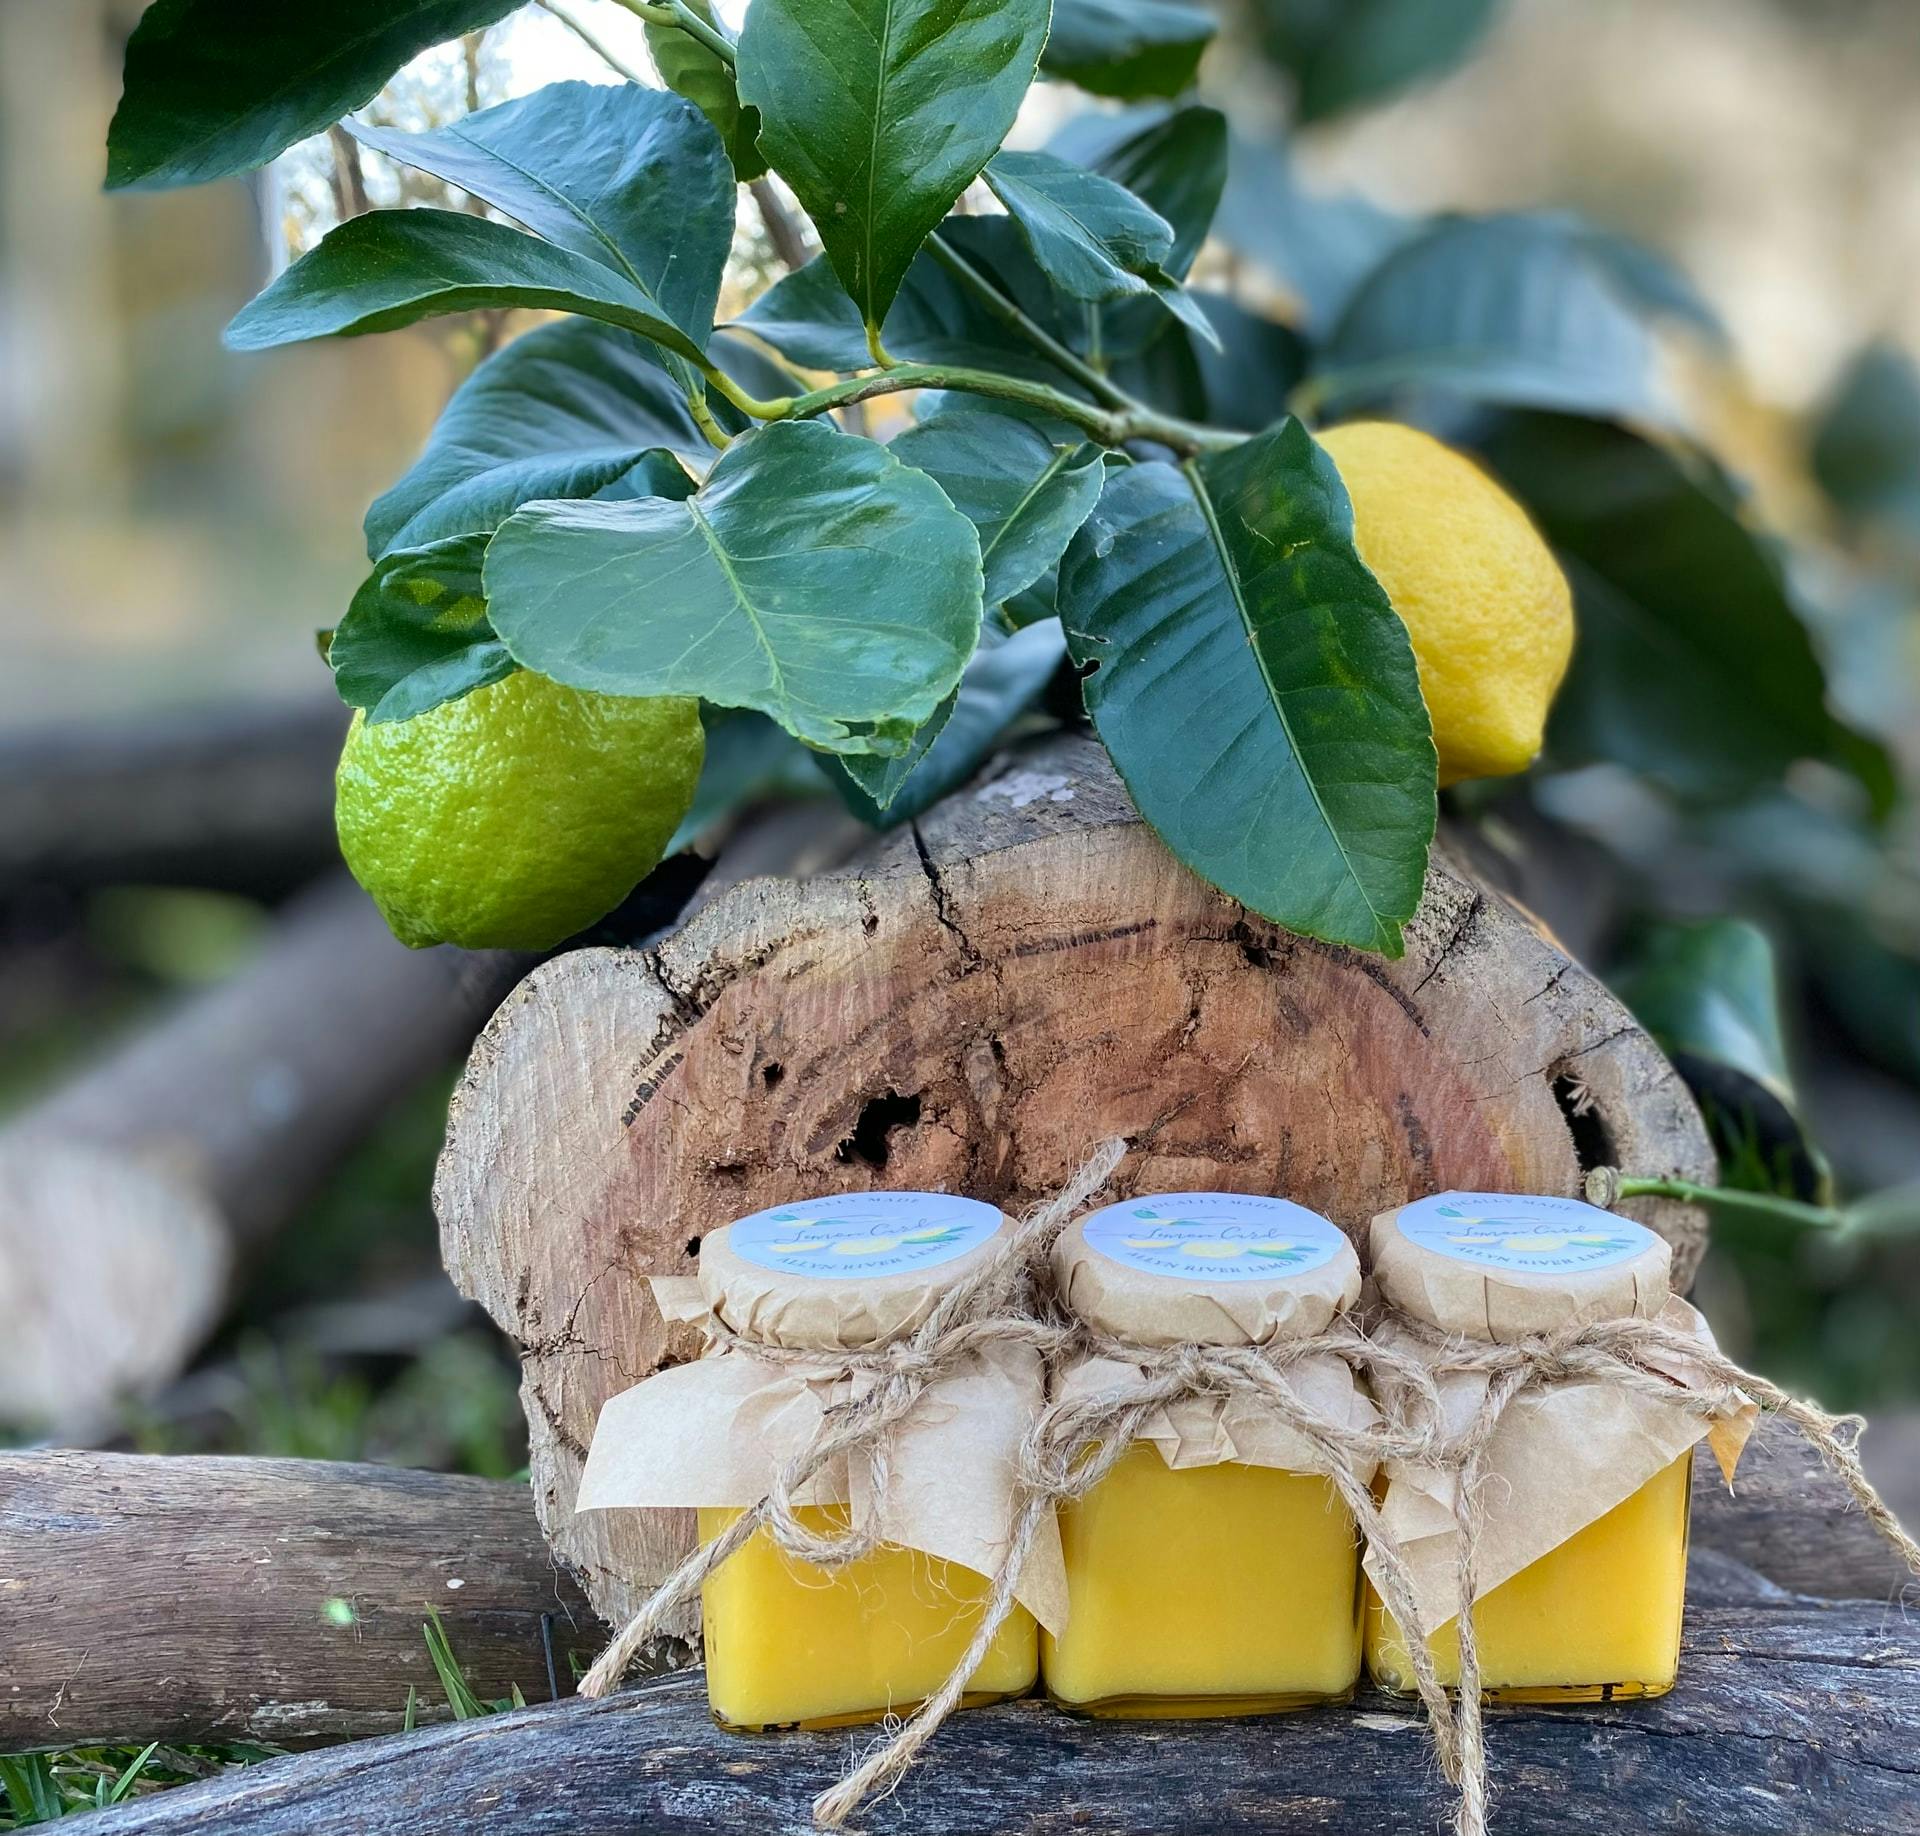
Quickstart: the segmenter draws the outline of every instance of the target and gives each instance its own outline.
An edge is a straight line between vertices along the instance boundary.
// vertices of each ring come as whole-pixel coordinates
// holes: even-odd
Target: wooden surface
[[[1887,1597],[1826,1601],[1789,1592],[1728,1555],[1696,1542],[1681,1683],[1669,1696],[1646,1704],[1493,1710],[1488,1719],[1497,1836],[1909,1836],[1920,1827],[1920,1630]],[[697,1673],[676,1673],[595,1704],[576,1697],[548,1707],[250,1768],[65,1826],[82,1836],[375,1836],[759,1836],[807,1830],[809,1797],[834,1779],[864,1736],[859,1731],[744,1738],[715,1730]],[[1126,1832],[1136,1836],[1325,1832],[1327,1836],[1433,1836],[1445,1812],[1422,1727],[1404,1706],[1366,1691],[1353,1706],[1286,1717],[1169,1723],[1081,1722],[1028,1702],[958,1715],[896,1797],[860,1814],[856,1828],[930,1836],[999,1832]],[[1806,1533],[1814,1536],[1832,1498],[1816,1485]]]
[[[328,695],[285,703],[76,724],[15,733],[0,740],[0,892],[24,885],[170,884],[224,888],[272,897],[300,886],[339,860],[333,820],[333,769],[351,712]]]
[[[664,1331],[645,1277],[691,1270],[701,1234],[759,1206],[811,1193],[889,1186],[948,1188],[1018,1207],[1054,1186],[1099,1137],[1118,1131],[1134,1143],[1121,1191],[1208,1186],[1283,1192],[1356,1229],[1377,1209],[1447,1186],[1577,1193],[1583,1166],[1603,1157],[1636,1172],[1711,1178],[1714,1161],[1691,1100],[1669,1066],[1617,1002],[1529,920],[1458,864],[1438,855],[1403,959],[1392,963],[1296,938],[1253,918],[1180,867],[1138,819],[1097,743],[1066,737],[1014,755],[839,875],[738,884],[652,951],[580,951],[543,965],[509,997],[479,1040],[454,1103],[435,1194],[447,1267],[520,1347],[541,1521],[604,1615],[621,1618],[684,1547],[685,1525],[572,1515],[581,1463],[603,1400],[693,1345]],[[1659,1204],[1635,1210],[1675,1240],[1683,1280],[1699,1253],[1702,1224],[1693,1212]]]
[[[436,1609],[479,1696],[505,1698],[517,1683],[528,1702],[548,1696],[543,1616],[548,1616],[560,1687],[569,1689],[570,1653],[590,1661],[601,1634],[577,1590],[554,1565],[541,1541],[525,1486],[362,1465],[262,1459],[167,1458],[79,1453],[0,1453],[0,1752],[106,1741],[258,1740],[287,1746],[348,1739],[400,1729],[410,1683],[426,1716],[445,1710],[421,1633],[427,1608]]]
[[[524,960],[440,950],[410,951],[393,939],[369,899],[341,873],[290,903],[256,956],[232,979],[188,999],[13,1119],[0,1134],[0,1290],[7,1315],[0,1329],[0,1418],[84,1436],[120,1392],[142,1390],[177,1374],[220,1312],[234,1261],[286,1222],[399,1096],[458,1057]]]

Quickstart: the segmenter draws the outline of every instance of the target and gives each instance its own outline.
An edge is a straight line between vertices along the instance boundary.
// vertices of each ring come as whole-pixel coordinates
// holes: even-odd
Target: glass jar
[[[800,1496],[798,1515],[809,1528],[828,1532],[875,1512],[883,1541],[871,1554],[830,1569],[787,1554],[763,1527],[705,1579],[701,1596],[709,1708],[729,1730],[843,1726],[907,1713],[945,1682],[972,1639],[1011,1530],[1013,1461],[1021,1437],[1044,1404],[1044,1370],[1031,1348],[990,1343],[929,1384],[925,1400],[893,1434],[885,1498],[875,1498],[859,1459],[826,1469]],[[707,1234],[700,1247],[698,1283],[654,1283],[668,1317],[719,1323],[715,1352],[658,1374],[604,1406],[579,1494],[581,1509],[694,1507],[703,1543],[722,1535],[821,1426],[827,1408],[860,1393],[860,1355],[910,1335],[943,1296],[993,1255],[1009,1226],[997,1208],[946,1194],[878,1192],[781,1205]],[[1025,1570],[1016,1606],[971,1681],[966,1705],[1024,1694],[1037,1682],[1039,1634],[1031,1603],[1061,1598],[1058,1549],[1050,1520]]]
[[[1042,1635],[1042,1675],[1051,1700],[1073,1711],[1106,1717],[1173,1718],[1269,1712],[1346,1699],[1360,1672],[1359,1544],[1351,1514],[1303,1441],[1256,1404],[1239,1398],[1189,1397],[1167,1406],[1086,1496],[1063,1507],[1059,1520],[1069,1608],[1064,1631]],[[1183,1343],[1245,1347],[1317,1334],[1359,1294],[1359,1263],[1346,1237],[1319,1215],[1279,1199],[1240,1194],[1182,1193],[1129,1200],[1092,1213],[1063,1232],[1053,1256],[1057,1289],[1069,1310],[1111,1339],[1148,1349]],[[1294,1389],[1324,1416],[1357,1427],[1373,1418],[1345,1363],[1321,1357],[1291,1367]],[[1141,1371],[1118,1355],[1083,1360],[1060,1379],[1059,1395],[1090,1394],[1138,1380]]]
[[[1560,1383],[1525,1391],[1508,1407],[1488,1448],[1474,1618],[1483,1695],[1507,1702],[1619,1700],[1660,1695],[1677,1675],[1685,1584],[1692,1446],[1708,1430],[1698,1419],[1603,1382]],[[1381,1215],[1371,1231],[1372,1275],[1383,1299],[1435,1333],[1509,1344],[1581,1321],[1656,1317],[1704,1335],[1699,1315],[1669,1293],[1670,1251],[1664,1240],[1637,1222],[1570,1199],[1450,1192]],[[1459,1682],[1457,1553],[1451,1480],[1431,1470],[1388,1465],[1382,1518],[1410,1560],[1438,1675],[1450,1689]],[[1369,1673],[1383,1688],[1405,1694],[1414,1689],[1405,1632],[1369,1586],[1365,1646]],[[1459,1428],[1485,1394],[1485,1379],[1446,1371],[1444,1350],[1433,1355],[1450,1426]],[[1376,1328],[1389,1344],[1396,1337],[1390,1320]]]

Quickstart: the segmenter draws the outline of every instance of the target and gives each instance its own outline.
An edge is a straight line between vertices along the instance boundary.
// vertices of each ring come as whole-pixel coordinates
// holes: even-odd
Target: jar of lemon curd
[[[1248,1397],[1192,1394],[1161,1408],[1110,1472],[1059,1517],[1068,1599],[1066,1627],[1042,1637],[1043,1682],[1056,1704],[1099,1717],[1186,1717],[1268,1712],[1346,1698],[1360,1668],[1360,1549],[1351,1513],[1301,1437]],[[1111,1342],[1111,1355],[1082,1358],[1056,1381],[1056,1397],[1088,1396],[1140,1378],[1126,1347],[1256,1347],[1317,1334],[1354,1301],[1361,1285],[1357,1257],[1346,1237],[1323,1217],[1276,1197],[1198,1192],[1129,1199],[1071,1223],[1052,1253],[1057,1292],[1067,1310]],[[1357,1429],[1375,1418],[1345,1363],[1323,1355],[1287,1367],[1295,1393],[1324,1418]]]
[[[844,1461],[822,1473],[800,1502],[799,1520],[815,1532],[869,1523],[883,1539],[876,1550],[842,1566],[824,1567],[787,1553],[763,1527],[706,1579],[701,1594],[710,1710],[726,1728],[835,1727],[907,1713],[941,1686],[967,1650],[1010,1535],[1016,1448],[1045,1399],[1041,1360],[1027,1345],[988,1343],[933,1381],[888,1445],[884,1485],[866,1462]],[[873,1381],[871,1355],[914,1332],[944,1295],[993,1255],[1010,1226],[996,1207],[943,1193],[876,1192],[779,1205],[706,1235],[699,1250],[699,1280],[654,1282],[668,1318],[712,1322],[715,1349],[699,1361],[663,1371],[604,1405],[582,1482],[579,1509],[694,1508],[703,1543],[722,1535],[821,1428],[826,1411]],[[1049,1518],[1025,1567],[1015,1608],[969,1682],[964,1706],[1024,1694],[1038,1677],[1038,1613],[1060,1622],[1059,1550]]]
[[[1684,1601],[1692,1448],[1708,1437],[1729,1481],[1753,1417],[1709,1423],[1661,1400],[1605,1383],[1559,1381],[1526,1389],[1505,1409],[1487,1449],[1475,1567],[1480,1589],[1473,1611],[1483,1694],[1513,1702],[1626,1699],[1662,1694],[1676,1679]],[[1518,1344],[1585,1321],[1652,1318],[1713,1343],[1700,1314],[1670,1292],[1670,1250],[1663,1239],[1637,1222],[1570,1199],[1450,1191],[1380,1215],[1370,1227],[1371,1274],[1381,1299],[1423,1332],[1397,1331],[1390,1313],[1374,1327],[1384,1344],[1431,1360],[1449,1430],[1461,1430],[1487,1394],[1486,1377],[1449,1369],[1444,1334],[1469,1343]],[[1441,1469],[1388,1462],[1380,1515],[1411,1571],[1425,1635],[1443,1684],[1458,1686],[1458,1541],[1453,1478]],[[1368,1589],[1366,1659],[1373,1679],[1391,1691],[1414,1689],[1406,1633]]]

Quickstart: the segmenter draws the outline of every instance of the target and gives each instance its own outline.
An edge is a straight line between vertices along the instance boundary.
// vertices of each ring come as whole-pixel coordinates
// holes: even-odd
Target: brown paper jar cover
[[[1371,1276],[1385,1301],[1433,1327],[1482,1341],[1508,1343],[1585,1320],[1659,1316],[1670,1296],[1671,1249],[1664,1239],[1634,1220],[1567,1198],[1449,1191],[1379,1214],[1370,1227]]]
[[[942,1296],[990,1257],[1009,1223],[999,1208],[963,1197],[936,1193],[879,1191],[817,1198],[768,1208],[711,1233],[701,1241],[697,1277],[707,1305],[726,1326],[746,1339],[791,1350],[856,1350],[887,1342],[918,1328]]]
[[[1257,1345],[1315,1334],[1354,1302],[1361,1286],[1358,1260],[1346,1235],[1322,1216],[1283,1199],[1250,1194],[1192,1192],[1141,1196],[1104,1207],[1072,1222],[1057,1240],[1051,1258],[1056,1291],[1066,1308],[1095,1329],[1143,1347]]]

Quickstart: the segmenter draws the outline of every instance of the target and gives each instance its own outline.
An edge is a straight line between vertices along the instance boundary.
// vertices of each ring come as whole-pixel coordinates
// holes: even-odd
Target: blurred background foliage
[[[1920,371],[1920,41],[1900,0],[1224,0],[1198,86],[1233,122],[1231,180],[1196,281],[1318,343],[1309,393],[1330,417],[1379,405],[1471,444],[1526,497],[1576,576],[1584,647],[1541,765],[1525,778],[1449,792],[1449,816],[1669,1046],[1706,1105],[1728,1183],[1823,1202],[1920,1180]],[[307,712],[331,694],[309,643],[361,579],[360,511],[409,461],[449,390],[517,326],[491,314],[250,360],[220,350],[220,326],[269,274],[348,213],[409,200],[461,201],[335,133],[301,145],[256,179],[140,197],[101,193],[101,146],[138,0],[0,0],[0,741],[25,758],[59,733],[232,702]],[[363,1457],[505,1475],[524,1460],[513,1370],[439,1276],[427,1193],[452,1067],[406,1100],[256,1264],[200,1369],[117,1424],[120,1446]],[[0,1105],[19,1108],[102,1042],[247,960],[269,928],[275,887],[0,881]],[[1829,1404],[1887,1412],[1878,1458],[1892,1460],[1920,1397],[1920,1238],[1897,1200],[1874,1233],[1722,1224],[1701,1291],[1731,1349]],[[603,53],[650,75],[644,31],[608,0],[541,0],[486,33],[416,59],[367,113],[417,129],[564,77],[611,78]],[[1285,400],[1300,350],[1269,329],[1256,378],[1182,373],[1157,386]],[[746,210],[723,310],[739,310],[783,263]],[[1501,337],[1468,366],[1435,302],[1457,301],[1473,275]],[[1042,85],[1015,139],[1045,145],[1088,105],[1078,91]],[[1543,298],[1577,343],[1534,342]],[[1807,694],[1817,655],[1840,727]],[[1128,107],[1134,82],[1123,68],[1099,84]]]

